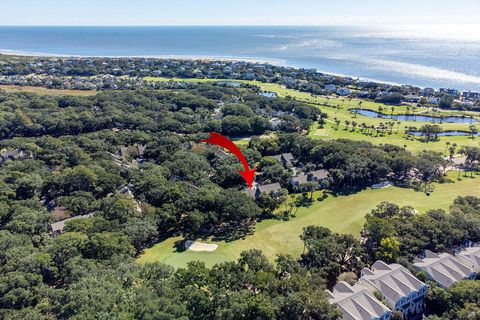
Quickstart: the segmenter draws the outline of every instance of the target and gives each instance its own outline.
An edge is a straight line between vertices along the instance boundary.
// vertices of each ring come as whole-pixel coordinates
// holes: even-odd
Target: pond
[[[441,132],[436,135],[437,136],[441,137],[442,136],[471,136],[471,133],[466,131],[443,131],[445,132]],[[408,134],[415,136],[425,136],[425,133],[416,131],[418,132],[408,132]],[[474,136],[480,136],[480,133],[478,133]]]
[[[393,115],[380,113],[372,110],[355,108],[354,109],[350,109],[350,111],[364,116],[385,119],[391,119],[399,121],[414,121],[423,122],[446,123],[457,123],[472,124],[478,122],[476,119],[469,117],[456,116],[438,117],[422,115],[418,115],[396,114]]]

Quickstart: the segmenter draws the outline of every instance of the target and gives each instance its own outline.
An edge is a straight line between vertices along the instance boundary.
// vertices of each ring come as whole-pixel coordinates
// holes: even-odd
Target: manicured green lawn
[[[138,260],[141,263],[145,263],[158,261],[173,265],[175,267],[185,267],[188,262],[199,260],[205,262],[208,267],[223,261],[230,261],[239,257],[240,252],[250,249],[261,249],[272,262],[278,254],[290,254],[297,257],[302,253],[303,246],[299,237],[304,227],[311,225],[319,225],[327,227],[336,232],[353,234],[358,237],[363,225],[365,214],[371,211],[380,201],[390,201],[403,206],[408,205],[412,206],[422,214],[430,209],[440,208],[447,210],[457,196],[464,196],[469,195],[480,196],[480,186],[479,179],[464,178],[460,181],[456,181],[457,173],[452,172],[449,176],[455,183],[437,185],[434,193],[430,196],[408,189],[393,187],[380,190],[368,190],[348,196],[330,197],[322,202],[316,202],[308,208],[303,208],[298,211],[297,216],[289,221],[267,220],[259,223],[256,227],[253,234],[243,239],[228,243],[219,242],[219,247],[215,252],[207,253],[196,253],[189,251],[177,253],[173,243],[181,238],[169,239],[145,251]]]

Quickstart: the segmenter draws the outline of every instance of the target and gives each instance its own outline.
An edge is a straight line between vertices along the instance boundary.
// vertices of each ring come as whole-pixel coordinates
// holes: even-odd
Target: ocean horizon
[[[459,26],[387,27],[350,27],[346,26],[294,27],[279,26],[271,27],[247,26],[227,27],[69,27],[0,26],[0,54],[91,57],[142,57],[159,58],[244,60],[302,68],[313,68],[321,72],[388,83],[413,85],[421,87],[452,87],[463,90],[480,90],[480,33],[475,32],[478,26]]]

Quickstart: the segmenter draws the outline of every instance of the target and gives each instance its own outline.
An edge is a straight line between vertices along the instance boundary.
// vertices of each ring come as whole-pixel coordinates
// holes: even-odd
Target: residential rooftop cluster
[[[455,104],[464,108],[472,108],[480,105],[480,92],[472,91],[462,91],[452,88],[441,88],[437,90],[430,88],[422,88],[406,85],[400,86],[325,74],[312,69],[299,69],[262,63],[237,61],[191,60],[140,58],[51,58],[39,57],[26,60],[0,56],[0,85],[44,86],[49,88],[91,90],[117,90],[150,87],[154,88],[162,85],[143,79],[149,77],[248,80],[254,80],[280,84],[289,88],[311,93],[327,95],[334,94],[343,97],[355,97],[393,104],[403,103],[420,103],[438,106],[451,106]],[[264,96],[271,97],[273,93],[265,92]]]
[[[311,183],[311,186],[317,189],[325,188],[328,186],[329,172],[326,170],[322,169],[303,172],[304,169],[302,164],[296,160],[292,153],[283,153],[271,157],[280,163],[286,169],[290,170],[291,174],[291,178],[289,180],[289,185],[282,188],[281,184],[277,182],[268,184],[261,185],[255,182],[252,189],[247,189],[247,193],[253,197],[258,198],[262,195],[267,195],[275,198],[276,197],[280,196],[287,187],[294,191],[303,191],[301,187],[305,187],[307,183]]]
[[[360,279],[353,285],[343,282],[338,282],[331,291],[326,290],[330,303],[337,305],[341,312],[344,320],[390,320],[394,311],[401,312],[407,320],[422,314],[424,310],[428,284],[420,280],[404,267],[398,264],[388,264],[382,261],[377,261],[371,267],[362,269]],[[427,250],[422,258],[415,258],[414,265],[417,271],[425,274],[429,280],[433,281],[445,289],[460,281],[467,280],[475,280],[480,270],[480,243],[471,247],[465,248],[455,255],[444,253],[437,254]]]

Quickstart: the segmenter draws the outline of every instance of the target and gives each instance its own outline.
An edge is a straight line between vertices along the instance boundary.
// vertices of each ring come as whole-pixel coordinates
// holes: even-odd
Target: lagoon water
[[[354,108],[349,111],[368,117],[380,118],[385,119],[392,119],[398,121],[416,121],[421,122],[444,123],[457,123],[472,124],[477,123],[477,119],[470,117],[453,116],[439,117],[425,115],[403,114],[386,114],[367,109],[362,109]]]
[[[464,131],[445,131],[437,134],[435,135],[439,137],[444,136],[448,137],[452,136],[473,136],[472,133]],[[420,136],[425,136],[425,133],[416,131],[417,132],[409,132],[410,135],[417,136],[422,137]],[[474,136],[480,136],[480,133],[477,133],[473,135]]]
[[[9,53],[92,56],[169,56],[247,58],[273,60],[278,63],[295,67],[314,68],[323,72],[401,84],[410,84],[423,87],[454,87],[460,89],[480,90],[480,26],[418,26],[410,27],[369,28],[365,27],[0,27],[0,52]]]

